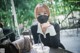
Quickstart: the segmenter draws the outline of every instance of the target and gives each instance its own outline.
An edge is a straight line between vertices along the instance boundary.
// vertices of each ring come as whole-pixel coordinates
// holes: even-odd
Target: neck
[[[44,32],[44,35],[49,25],[49,22],[45,22],[47,23],[40,24],[43,34]]]

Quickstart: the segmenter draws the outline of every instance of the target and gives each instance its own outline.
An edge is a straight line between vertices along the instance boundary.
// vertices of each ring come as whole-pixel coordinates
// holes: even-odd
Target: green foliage
[[[62,14],[68,14],[72,9],[76,9],[74,10],[78,9],[76,8],[80,9],[79,5],[80,7],[80,4],[79,3],[71,2],[68,1],[70,0],[51,0],[53,1],[49,0],[14,0],[14,2],[16,10],[18,23],[24,23],[25,20],[26,22],[27,20],[28,24],[26,24],[26,28],[28,25],[30,26],[34,18],[34,9],[37,3],[44,3],[48,5],[50,9],[51,15],[52,16],[56,16]],[[11,7],[11,3],[10,0],[0,0],[0,21],[2,21],[7,24],[4,25],[8,26],[8,24],[11,25],[12,19]]]
[[[80,1],[78,0],[46,0],[45,2],[49,7],[51,12],[51,16],[55,16],[63,14],[68,14],[73,8],[74,10],[77,9],[77,10],[80,9]],[[77,3],[77,1],[78,1],[78,2]]]
[[[27,26],[29,25],[30,26],[32,22],[32,21],[34,18],[34,9],[37,3],[41,1],[38,0],[14,0],[15,5],[17,14],[18,22],[20,23],[24,23],[24,21],[28,21],[28,25]]]
[[[18,23],[24,23],[24,21],[28,21],[28,25],[31,25],[32,21],[34,18],[34,11],[35,5],[39,2],[41,1],[39,0],[14,0],[14,2],[16,10]],[[0,0],[0,21],[3,21],[6,26],[9,26],[7,25],[13,21],[11,20],[12,18],[11,5],[11,1],[9,0]]]

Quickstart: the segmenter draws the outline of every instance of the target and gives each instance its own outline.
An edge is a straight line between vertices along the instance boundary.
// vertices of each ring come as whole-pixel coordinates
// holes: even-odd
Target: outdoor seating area
[[[80,53],[80,0],[0,0],[0,53]]]

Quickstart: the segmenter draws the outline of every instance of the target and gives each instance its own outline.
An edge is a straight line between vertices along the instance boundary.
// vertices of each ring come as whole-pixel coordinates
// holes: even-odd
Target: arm
[[[33,25],[32,27],[31,25],[31,32],[33,36],[34,42],[34,43],[38,43],[38,38],[37,29],[37,25]]]

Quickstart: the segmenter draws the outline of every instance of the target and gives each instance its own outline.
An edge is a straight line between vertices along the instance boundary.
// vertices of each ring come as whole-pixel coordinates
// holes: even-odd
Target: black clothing
[[[10,29],[6,28],[3,28],[3,32],[5,36],[8,35],[7,38],[10,38],[11,42],[15,41],[15,36],[16,36],[14,32]],[[9,35],[7,34],[12,33]]]
[[[53,47],[54,48],[58,48],[60,45],[64,50],[64,46],[60,43],[60,28],[58,24],[54,24],[50,23],[54,26],[56,33],[56,35],[54,36],[50,36],[49,32],[48,34],[47,32],[46,37],[45,39],[44,36],[42,34],[38,33],[37,34],[38,24],[32,26],[31,29],[31,30],[34,40],[35,43],[38,43],[39,37],[40,34],[41,40],[45,46]]]

